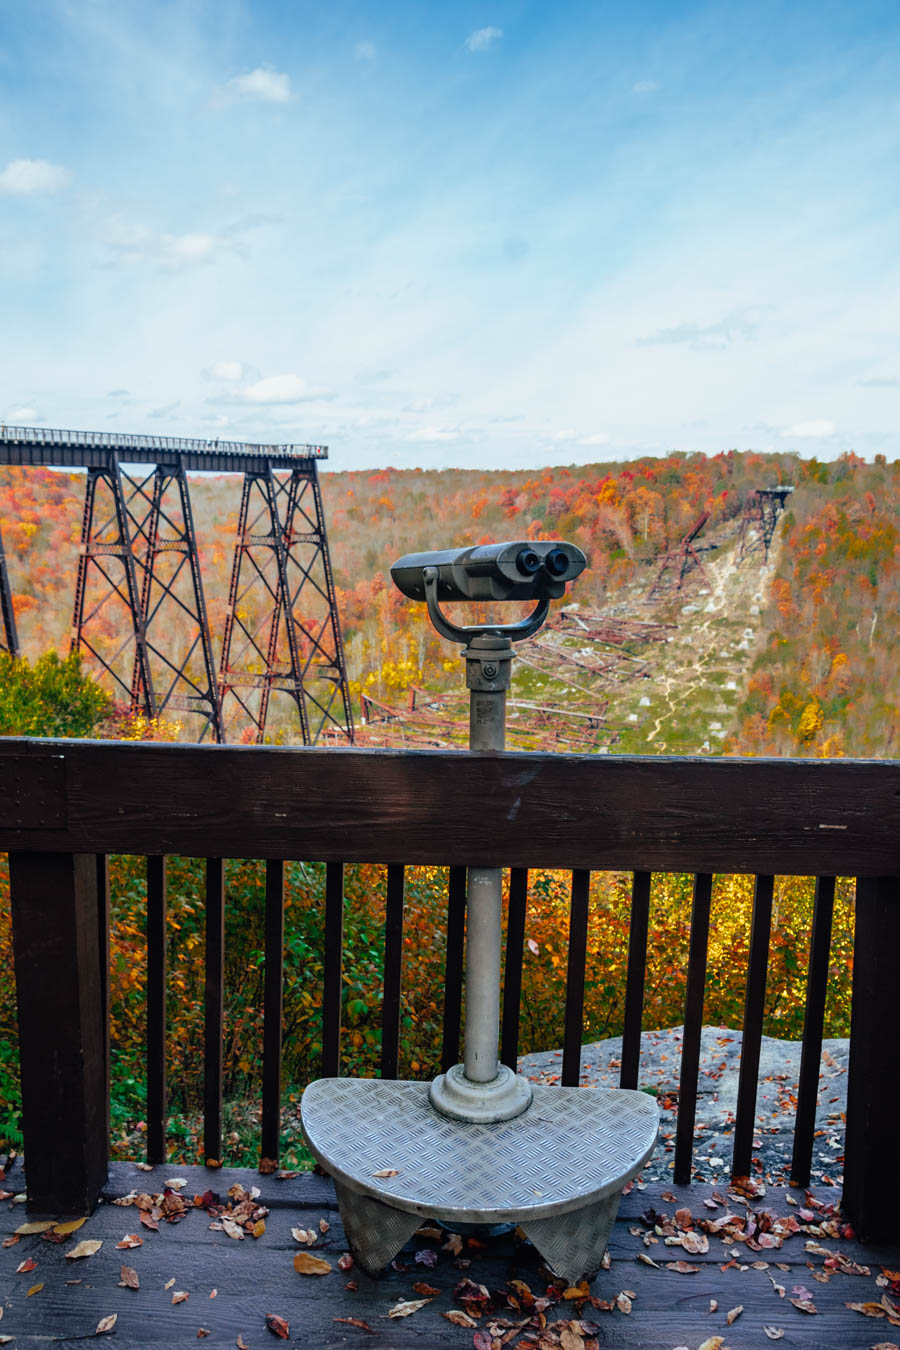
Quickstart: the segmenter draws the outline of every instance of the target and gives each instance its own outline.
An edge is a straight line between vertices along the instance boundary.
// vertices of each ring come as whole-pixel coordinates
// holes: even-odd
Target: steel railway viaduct
[[[71,647],[92,657],[110,678],[121,702],[150,718],[188,713],[198,738],[224,741],[230,732],[263,743],[273,693],[286,695],[293,705],[303,743],[353,742],[354,733],[345,662],[317,468],[328,448],[316,445],[276,445],[0,426],[0,465],[85,470],[85,495],[74,598]],[[218,671],[216,667],[188,483],[188,473],[241,473],[243,483]],[[0,646],[18,655],[19,647],[7,568],[0,537]]]

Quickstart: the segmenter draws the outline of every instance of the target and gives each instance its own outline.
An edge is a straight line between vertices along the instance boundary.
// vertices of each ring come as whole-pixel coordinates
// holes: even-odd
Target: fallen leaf
[[[55,1224],[52,1229],[53,1233],[61,1237],[65,1237],[76,1231],[83,1226],[86,1221],[86,1217],[82,1217],[61,1223]]]
[[[139,1278],[135,1269],[123,1264],[120,1270],[120,1276],[119,1285],[122,1287],[127,1287],[135,1290],[139,1289]]]
[[[416,1312],[426,1305],[431,1300],[427,1299],[409,1300],[401,1300],[390,1309],[388,1313],[388,1318],[395,1318],[406,1317]]]
[[[789,1301],[799,1310],[809,1314],[816,1314],[817,1310],[811,1300],[805,1299],[791,1298]]]
[[[868,1302],[846,1302],[845,1305],[848,1309],[859,1312],[868,1317],[882,1318],[886,1316],[886,1311],[882,1304],[878,1302],[866,1301]]]
[[[113,1313],[101,1319],[97,1326],[95,1334],[104,1334],[112,1331],[116,1324],[117,1320],[117,1313]]]
[[[784,1329],[773,1326],[764,1325],[763,1330],[766,1336],[771,1340],[778,1340],[784,1338]]]
[[[637,1254],[636,1260],[657,1269],[663,1268],[650,1257],[650,1256],[643,1252]]]
[[[103,1246],[103,1240],[97,1239],[85,1239],[81,1241],[72,1249],[65,1254],[67,1260],[81,1259],[94,1255]]]
[[[726,1314],[726,1325],[731,1326],[734,1322],[743,1312],[743,1305],[737,1305]]]
[[[189,1291],[176,1291],[173,1295],[171,1300],[173,1305],[182,1303],[189,1298]]]
[[[709,1241],[705,1234],[692,1232],[683,1233],[681,1244],[686,1253],[694,1255],[699,1254],[706,1254],[709,1250]]]
[[[222,1221],[222,1227],[228,1236],[236,1240],[242,1240],[244,1237],[244,1232],[240,1225],[227,1217],[223,1216]]]
[[[143,1172],[149,1172],[153,1170],[153,1165],[145,1162],[136,1162],[135,1167],[139,1170]]]
[[[211,1299],[217,1298],[217,1288],[213,1288],[210,1292],[209,1297]]]
[[[135,1234],[131,1234],[125,1236],[121,1241],[116,1244],[116,1249],[131,1249],[143,1245],[143,1239]]]
[[[317,1241],[317,1235],[314,1230],[297,1227],[293,1227],[291,1230],[292,1235],[296,1241],[302,1245],[311,1245]]]
[[[352,1268],[354,1263],[352,1255],[348,1253],[344,1253],[338,1258],[337,1265],[341,1271],[346,1271]]]
[[[40,1233],[44,1232],[54,1227],[54,1221],[29,1221],[19,1226],[15,1231],[17,1235],[22,1236]]]
[[[666,1268],[681,1274],[696,1273],[700,1271],[701,1267],[679,1260],[679,1261],[666,1263]]]
[[[493,1341],[491,1336],[488,1331],[481,1330],[476,1332],[473,1341],[474,1350],[492,1350]]]
[[[560,1339],[560,1344],[561,1350],[584,1350],[585,1344],[584,1340],[580,1333],[573,1330],[571,1324],[567,1325],[563,1324]]]
[[[197,1331],[196,1335],[198,1339],[208,1337],[211,1333],[210,1329],[200,1327]]]
[[[327,1260],[314,1256],[307,1252],[303,1251],[297,1253],[293,1260],[293,1265],[296,1272],[303,1275],[318,1276],[327,1274],[332,1270],[332,1266]]]
[[[280,1316],[271,1314],[266,1314],[266,1326],[274,1335],[281,1339],[289,1339],[290,1335],[290,1330],[288,1322]]]
[[[438,1296],[441,1292],[439,1288],[433,1286],[424,1281],[418,1281],[413,1286],[413,1290],[421,1296],[431,1298]]]
[[[587,1281],[583,1281],[578,1284],[570,1286],[563,1291],[562,1298],[565,1301],[573,1301],[590,1298],[590,1289]]]
[[[388,1178],[393,1177],[399,1174],[399,1169],[393,1168],[386,1168],[375,1171],[371,1175],[375,1178]]]
[[[539,954],[539,945],[534,939],[530,938],[527,941],[528,948],[531,953],[536,956]]]
[[[20,1237],[16,1233],[2,1240],[2,1247],[5,1249],[17,1244],[20,1242]]]
[[[880,1342],[872,1347],[872,1350],[900,1350],[897,1344],[893,1342]]]
[[[724,1345],[724,1338],[720,1336],[713,1336],[704,1341],[698,1348],[698,1350],[721,1350]]]
[[[449,1236],[447,1241],[444,1245],[443,1250],[448,1251],[455,1256],[459,1256],[463,1249],[463,1242],[462,1237],[458,1234],[454,1233]]]
[[[324,1219],[320,1219],[319,1224],[319,1229],[322,1234],[326,1234],[330,1229],[330,1223]]]
[[[348,1324],[363,1330],[371,1334],[376,1334],[373,1328],[362,1319],[354,1317],[348,1317],[344,1318],[338,1317],[333,1319],[334,1322]]]
[[[247,1345],[242,1336],[239,1333],[236,1339],[236,1344],[237,1350],[249,1350]]]
[[[31,1287],[27,1292],[26,1297],[30,1297],[41,1291],[44,1287],[44,1283],[42,1282]]]
[[[712,1313],[716,1312],[718,1308],[718,1301],[714,1298],[710,1298],[709,1305],[709,1312]]]
[[[169,1290],[174,1286],[175,1282],[175,1277],[171,1277],[164,1285],[164,1290]]]
[[[150,1213],[146,1211],[139,1211],[139,1217],[142,1224],[153,1231],[158,1231],[159,1227],[158,1220],[152,1217]]]
[[[37,1263],[31,1258],[27,1258],[20,1263],[16,1269],[16,1273],[28,1273],[37,1268]]]
[[[266,1231],[265,1219],[260,1219],[252,1226],[251,1233],[254,1239],[260,1238]]]
[[[186,1179],[180,1178],[173,1178],[164,1182],[164,1186],[169,1189],[177,1192],[184,1188],[188,1184]]]
[[[272,1175],[277,1171],[278,1165],[276,1160],[264,1157],[260,1159],[258,1170],[262,1175]]]
[[[625,1314],[630,1314],[632,1310],[632,1300],[626,1292],[620,1292],[616,1297],[615,1302],[620,1311]]]
[[[466,1328],[472,1329],[477,1327],[477,1321],[461,1310],[454,1309],[452,1310],[443,1312],[443,1316],[449,1321],[455,1325]]]

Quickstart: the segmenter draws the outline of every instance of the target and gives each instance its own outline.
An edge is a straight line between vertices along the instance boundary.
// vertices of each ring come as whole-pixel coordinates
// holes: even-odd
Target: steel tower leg
[[[17,658],[20,654],[14,612],[2,536],[2,531],[0,531],[0,617],[2,617],[2,626],[0,626],[0,649]]]
[[[257,472],[245,474],[232,571],[220,669],[220,690],[223,713],[232,717],[241,711],[251,720],[255,742],[264,742],[272,692],[285,694],[295,703],[303,744],[315,744],[324,733],[336,731],[344,740],[353,741],[353,728],[334,587],[315,466],[294,469],[288,477],[275,476],[275,461],[266,461]],[[341,716],[332,710],[340,695]],[[227,705],[230,694],[238,708]]]
[[[142,573],[140,606],[156,706],[160,713],[179,711],[198,715],[204,719],[199,741],[211,730],[214,740],[222,741],[223,733],[213,655],[188,484],[183,462],[174,470],[155,468],[152,490],[148,495],[147,482],[129,481],[128,505],[137,547],[136,562]],[[141,678],[137,652],[132,676],[135,701]],[[175,488],[180,519],[166,495]]]
[[[113,679],[129,700],[130,707],[154,718],[157,711],[150,671],[145,629],[137,581],[132,533],[133,518],[126,503],[120,466],[116,455],[110,468],[90,469],[86,486],[72,631],[72,650],[87,651]],[[116,626],[103,611],[110,600],[115,600],[128,611],[131,631],[113,650],[110,645],[116,638]],[[97,487],[102,481],[111,495],[112,513],[97,521]],[[122,653],[132,640],[135,645],[132,678],[128,683],[120,671]],[[109,574],[107,559],[117,559],[123,567],[121,582]],[[93,570],[99,583],[99,594],[87,601]],[[109,630],[103,633],[104,622]],[[85,635],[90,626],[91,636]]]

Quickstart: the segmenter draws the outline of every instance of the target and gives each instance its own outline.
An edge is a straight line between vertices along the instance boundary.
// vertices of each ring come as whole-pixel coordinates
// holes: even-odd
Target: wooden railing
[[[166,856],[206,857],[205,1150],[208,1157],[221,1157],[224,934],[224,858],[266,859],[264,1046],[261,1154],[276,1158],[279,1148],[285,859],[326,862],[322,1073],[340,1073],[344,864],[375,861],[387,864],[381,1071],[398,1075],[405,865],[441,864],[449,869],[442,1065],[459,1059],[466,865],[511,867],[502,1020],[502,1060],[516,1064],[528,869],[566,869],[572,873],[562,1083],[579,1083],[591,870],[633,873],[620,1085],[637,1086],[652,872],[692,872],[694,883],[674,1168],[676,1184],[690,1180],[713,873],[750,873],[755,886],[732,1168],[736,1176],[750,1170],[775,875],[817,877],[793,1159],[794,1180],[809,1183],[836,875],[856,877],[855,950],[843,1202],[863,1236],[889,1235],[900,1190],[896,1151],[900,1113],[897,996],[900,989],[900,762],[695,759],[298,749],[4,740],[0,744],[0,848],[9,851],[29,1205],[34,1210],[85,1212],[94,1204],[107,1172],[109,1079],[108,1012],[108,854],[144,854],[147,861],[147,1144],[149,1161],[165,1160]]]

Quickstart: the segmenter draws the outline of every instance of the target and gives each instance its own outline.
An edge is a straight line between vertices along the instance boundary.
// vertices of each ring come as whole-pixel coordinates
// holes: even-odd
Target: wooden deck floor
[[[254,1173],[171,1166],[144,1173],[131,1164],[115,1164],[104,1202],[82,1228],[56,1244],[41,1234],[23,1235],[9,1247],[5,1243],[28,1219],[23,1205],[5,1201],[0,1212],[0,1336],[9,1336],[13,1347],[54,1344],[65,1348],[93,1338],[100,1320],[117,1314],[109,1342],[120,1347],[185,1347],[198,1343],[258,1350],[280,1343],[266,1324],[268,1313],[282,1317],[291,1329],[285,1344],[316,1347],[436,1347],[563,1346],[565,1350],[610,1346],[695,1350],[712,1337],[711,1347],[751,1350],[773,1344],[763,1327],[783,1330],[782,1346],[869,1348],[900,1343],[900,1328],[847,1309],[847,1301],[876,1303],[891,1291],[875,1283],[883,1268],[900,1269],[900,1247],[862,1247],[852,1240],[801,1231],[788,1237],[780,1249],[751,1250],[743,1243],[710,1235],[708,1252],[694,1255],[663,1240],[644,1246],[647,1210],[672,1217],[683,1206],[698,1220],[718,1220],[728,1211],[745,1217],[749,1207],[720,1187],[729,1205],[711,1205],[714,1186],[636,1188],[624,1198],[610,1249],[610,1268],[600,1272],[589,1288],[595,1300],[612,1301],[623,1291],[633,1291],[630,1313],[570,1300],[548,1305],[545,1331],[508,1302],[511,1280],[523,1280],[538,1299],[548,1287],[534,1249],[507,1236],[480,1246],[465,1245],[459,1256],[441,1249],[445,1238],[417,1237],[401,1255],[401,1264],[378,1281],[337,1265],[346,1248],[331,1182],[309,1174],[286,1180]],[[155,1194],[170,1177],[184,1178],[187,1201],[210,1189],[224,1200],[231,1185],[258,1186],[269,1213],[263,1235],[237,1240],[208,1226],[214,1221],[204,1208],[192,1208],[181,1221],[152,1231],[142,1225],[137,1208],[110,1203],[133,1190]],[[466,1278],[494,1293],[494,1308],[467,1327],[453,1324],[441,1315],[461,1305],[453,1290]],[[300,1275],[292,1267],[299,1247],[291,1232],[293,1226],[320,1232],[312,1251],[333,1267],[323,1276]],[[805,1223],[801,1210],[805,1196],[773,1189],[748,1205]],[[414,1286],[422,1280],[438,1291],[424,1307],[404,1318],[387,1317],[398,1301],[422,1298]],[[827,1269],[828,1255],[805,1249],[810,1242],[870,1269],[868,1276]],[[81,1239],[102,1239],[102,1247],[86,1259],[66,1260]],[[122,1264],[138,1272],[139,1290],[119,1286]],[[119,1251],[116,1244],[128,1234],[138,1234],[143,1245]],[[694,1273],[678,1273],[663,1264],[680,1259],[697,1268]],[[23,1186],[18,1165],[3,1184],[7,1189]],[[815,1315],[791,1305],[811,1294]],[[823,1187],[816,1198],[830,1205],[838,1193]],[[739,1305],[744,1309],[729,1327],[725,1315]],[[661,1270],[637,1259],[648,1255]]]

